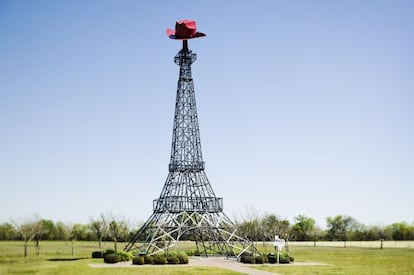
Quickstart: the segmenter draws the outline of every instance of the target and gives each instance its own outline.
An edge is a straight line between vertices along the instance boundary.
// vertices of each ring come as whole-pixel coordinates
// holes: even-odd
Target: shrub
[[[103,258],[103,253],[100,251],[96,251],[92,252],[92,253],[91,257],[94,258]]]
[[[179,258],[176,256],[168,256],[167,259],[168,264],[179,264]]]
[[[254,255],[250,252],[246,252],[246,251],[242,253],[241,256],[252,256]]]
[[[243,263],[250,264],[254,264],[255,262],[255,258],[254,256],[250,256],[242,255],[241,258],[241,262]]]
[[[111,263],[111,264],[120,262],[121,261],[121,257],[119,255],[115,254],[107,254],[106,256],[105,254],[104,261],[106,263]]]
[[[115,254],[115,251],[111,249],[109,249],[105,250],[105,252],[103,253],[103,257],[104,257],[109,254]]]
[[[290,262],[294,262],[294,257],[293,257],[289,255],[289,258]]]
[[[279,263],[282,264],[290,263],[290,259],[288,254],[286,253],[280,253],[279,258]]]
[[[273,264],[277,262],[277,260],[276,256],[272,253],[270,253],[269,255],[268,253],[267,260],[269,263],[273,263]]]
[[[187,264],[189,263],[189,259],[187,255],[187,254],[184,253],[186,252],[181,252],[180,254],[179,252],[177,256],[179,260],[179,264]]]
[[[116,254],[120,256],[122,262],[123,261],[128,261],[132,259],[133,259],[133,257],[132,253],[120,250],[121,251],[117,251]]]
[[[153,264],[154,262],[153,256],[147,255],[143,256],[144,258],[144,264]]]
[[[153,263],[156,265],[162,265],[167,263],[167,260],[165,256],[161,255],[156,255],[154,256],[153,257]]]
[[[256,256],[255,259],[255,263],[258,264],[264,264],[265,262],[265,257],[263,256]]]
[[[142,265],[146,262],[145,261],[143,256],[137,256],[133,258],[133,264],[136,265]]]

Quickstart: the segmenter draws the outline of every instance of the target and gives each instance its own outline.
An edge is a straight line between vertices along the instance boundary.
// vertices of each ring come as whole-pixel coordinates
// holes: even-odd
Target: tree
[[[307,241],[312,240],[314,236],[313,235],[315,227],[315,220],[312,218],[308,217],[304,215],[299,215],[294,218],[295,223],[293,226],[293,234],[295,235],[296,239],[296,240],[303,241]]]
[[[90,223],[90,227],[96,236],[98,240],[99,246],[100,251],[103,251],[102,244],[103,237],[104,237],[107,232],[107,223],[103,214],[101,214],[101,216],[95,220],[93,219],[91,219]]]
[[[124,241],[128,238],[129,232],[129,226],[127,222],[123,220],[116,220],[114,219],[109,223],[108,230],[109,235],[114,242],[114,250],[117,251],[117,242],[120,241]]]
[[[290,225],[290,222],[286,219],[281,219],[275,215],[272,214],[264,216],[262,223],[263,225],[263,230],[266,240],[270,241],[274,241],[275,236],[279,236],[281,238],[286,240],[286,250],[288,250],[288,243],[293,237],[292,233],[292,229]]]
[[[399,223],[394,223],[388,226],[388,230],[391,232],[393,241],[394,240],[413,240],[414,238],[414,226],[411,226],[405,222],[401,222]]]
[[[314,247],[316,247],[316,241],[321,239],[322,237],[323,239],[324,231],[320,228],[321,227],[315,226],[313,230],[313,237]]]
[[[78,224],[71,224],[67,225],[67,226],[69,233],[69,239],[71,242],[72,255],[74,255],[74,242],[77,240],[86,240],[88,232],[88,226],[86,225],[81,224],[77,223]]]
[[[346,242],[348,239],[349,234],[351,233],[356,226],[358,224],[356,220],[349,216],[338,215],[334,217],[327,217],[328,238],[332,240],[337,240],[344,241],[344,247],[346,247]]]
[[[28,259],[28,243],[36,237],[37,235],[43,233],[39,216],[35,215],[35,216],[28,218],[21,222],[13,222],[18,232],[19,232],[24,243],[24,257]],[[35,242],[36,248],[36,252],[38,256],[39,254],[39,241],[40,237],[38,237],[39,239]]]
[[[237,221],[235,218],[236,222],[236,227],[237,229],[238,235],[243,237],[254,243],[262,239],[263,239],[262,220],[259,213],[256,209],[251,208],[244,211],[244,212],[241,216],[241,221]]]
[[[34,234],[33,239],[35,243],[35,247],[36,255],[39,256],[40,254],[40,240],[42,239],[42,235],[46,234],[47,232],[47,228],[45,228],[44,223],[40,219],[36,221],[35,221],[32,226],[33,226],[33,230]]]
[[[19,234],[15,227],[10,223],[3,223],[5,224],[0,224],[0,240],[13,240],[17,239]]]
[[[43,234],[41,235],[41,239],[44,240],[55,240],[56,228],[55,223],[51,220],[43,219],[39,222],[41,223],[44,230]]]
[[[63,240],[65,241],[69,239],[70,235],[71,228],[66,224],[60,221],[56,223],[55,228],[55,240]]]

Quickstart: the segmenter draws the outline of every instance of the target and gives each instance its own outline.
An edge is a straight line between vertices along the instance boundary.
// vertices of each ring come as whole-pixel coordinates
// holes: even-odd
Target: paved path
[[[275,273],[259,270],[254,268],[250,268],[250,265],[241,263],[233,259],[228,259],[220,257],[210,257],[206,258],[200,257],[190,257],[189,266],[208,266],[217,267],[247,274],[252,275],[278,275]]]
[[[171,267],[195,267],[199,266],[206,267],[216,267],[238,272],[245,274],[254,275],[278,275],[278,273],[263,271],[256,269],[252,267],[254,265],[245,264],[238,262],[234,259],[227,259],[223,257],[190,257],[189,265],[156,265],[158,266],[150,265],[134,265],[130,262],[123,262],[115,264],[90,264],[88,265],[94,268],[119,268],[123,267],[128,268],[151,268],[158,267],[156,268]],[[309,265],[326,265],[321,263],[316,263],[296,262],[288,266]],[[271,266],[275,266],[272,263]]]

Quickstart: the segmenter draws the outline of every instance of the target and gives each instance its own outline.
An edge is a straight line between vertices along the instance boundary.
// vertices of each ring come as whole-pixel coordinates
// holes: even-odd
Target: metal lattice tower
[[[171,154],[168,176],[159,198],[153,201],[153,213],[143,226],[136,233],[124,249],[128,251],[138,249],[140,253],[153,254],[160,252],[166,252],[177,245],[179,241],[183,239],[195,241],[199,255],[216,254],[239,257],[245,251],[253,252],[254,248],[250,241],[236,235],[236,230],[234,224],[223,212],[223,199],[216,196],[210,184],[204,169],[201,146],[194,88],[190,65],[196,60],[196,55],[189,50],[187,40],[183,40],[183,47],[175,57],[174,61],[180,68],[176,99]]]

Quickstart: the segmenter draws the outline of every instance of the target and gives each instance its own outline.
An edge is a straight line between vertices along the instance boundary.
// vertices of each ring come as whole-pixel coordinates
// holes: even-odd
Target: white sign
[[[275,238],[274,246],[278,247],[279,250],[283,248],[284,247],[286,242],[285,241],[284,239],[280,239],[279,236],[276,235]]]

